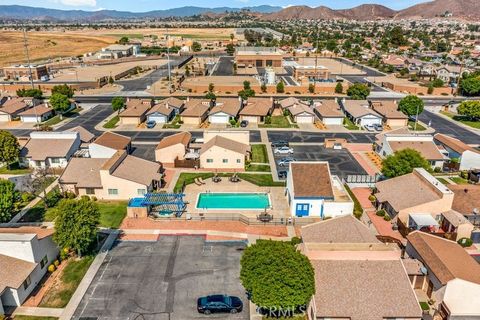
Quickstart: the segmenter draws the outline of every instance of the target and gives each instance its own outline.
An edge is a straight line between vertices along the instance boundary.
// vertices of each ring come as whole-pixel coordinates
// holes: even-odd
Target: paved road
[[[449,135],[462,141],[468,144],[480,144],[480,135],[476,134],[475,133],[456,124],[436,114],[426,110],[419,115],[419,120],[427,124],[431,123],[431,127],[433,127],[437,132]]]
[[[116,83],[123,86],[122,91],[142,91],[146,90],[148,86],[150,86],[154,83],[168,76],[168,65],[166,64],[159,67],[159,68],[148,75],[137,79],[132,80],[128,80],[118,81]],[[189,57],[180,57],[170,56],[170,66],[172,71],[176,67]]]
[[[375,134],[362,132],[360,133],[342,133],[320,132],[313,132],[291,131],[268,131],[268,135],[269,141],[276,141],[280,140],[295,143],[323,143],[326,138],[343,138],[348,140],[348,142],[357,143],[373,143],[375,139]]]
[[[221,57],[220,57],[216,65],[216,67],[213,73],[211,74],[214,76],[230,76],[234,74],[233,71],[234,71],[233,67],[234,63],[234,58],[229,56],[223,56]]]
[[[101,104],[94,107],[88,111],[78,116],[68,123],[60,127],[59,130],[65,130],[80,126],[84,127],[84,128],[97,136],[99,136],[102,132],[95,129],[95,127],[98,123],[102,122],[109,116],[113,113],[113,111],[110,105]]]

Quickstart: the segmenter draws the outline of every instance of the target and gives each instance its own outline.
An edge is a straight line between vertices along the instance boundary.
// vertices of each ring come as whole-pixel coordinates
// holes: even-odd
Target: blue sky
[[[224,6],[235,7],[253,6],[267,4],[286,7],[292,5],[306,5],[314,7],[322,5],[325,5],[335,9],[348,8],[365,3],[375,3],[384,5],[394,9],[402,9],[411,5],[428,1],[426,0],[392,0],[388,1],[382,0],[317,0],[278,0],[274,1],[270,0],[219,0],[215,1],[207,0],[178,0],[174,1],[158,0],[60,0],[0,0],[0,4],[5,5],[13,4],[31,6],[61,9],[76,9],[91,10],[110,9],[140,12],[144,11],[166,9],[190,5],[204,7],[220,7]]]

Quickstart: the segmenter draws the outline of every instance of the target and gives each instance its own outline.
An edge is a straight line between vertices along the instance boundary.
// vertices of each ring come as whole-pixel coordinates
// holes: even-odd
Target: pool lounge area
[[[213,210],[263,210],[271,208],[271,203],[269,193],[230,192],[203,192],[198,194],[196,205],[196,209]]]

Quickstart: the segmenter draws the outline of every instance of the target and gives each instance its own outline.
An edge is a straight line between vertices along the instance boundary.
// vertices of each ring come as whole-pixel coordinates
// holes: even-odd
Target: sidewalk
[[[12,314],[13,316],[17,315],[21,315],[39,317],[60,317],[64,311],[64,309],[62,308],[49,308],[31,307],[27,307],[19,306],[21,307],[16,307]]]

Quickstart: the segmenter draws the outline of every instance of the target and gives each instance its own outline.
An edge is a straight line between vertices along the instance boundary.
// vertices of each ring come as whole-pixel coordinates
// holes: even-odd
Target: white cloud
[[[96,0],[61,0],[57,1],[64,5],[71,6],[85,6],[96,7],[97,3]]]

